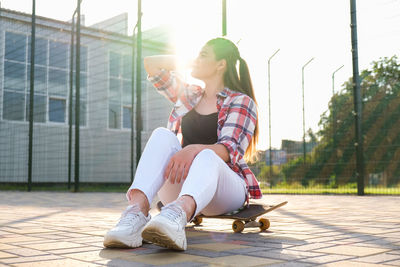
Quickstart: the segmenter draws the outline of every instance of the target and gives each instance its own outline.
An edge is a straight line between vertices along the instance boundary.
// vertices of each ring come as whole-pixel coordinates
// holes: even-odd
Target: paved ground
[[[42,192],[4,192],[0,193],[0,266],[151,266],[155,265],[188,266],[226,265],[243,266],[400,266],[400,197],[369,196],[365,197],[347,196],[273,195],[264,196],[262,203],[271,204],[286,200],[290,201],[287,205],[270,213],[271,228],[266,232],[259,232],[257,228],[250,228],[239,234],[232,233],[230,220],[205,219],[202,225],[195,228],[191,225],[187,226],[188,250],[184,252],[176,252],[148,244],[136,249],[103,249],[102,242],[104,233],[115,224],[126,205],[124,193],[64,193]],[[152,209],[152,214],[158,212]]]

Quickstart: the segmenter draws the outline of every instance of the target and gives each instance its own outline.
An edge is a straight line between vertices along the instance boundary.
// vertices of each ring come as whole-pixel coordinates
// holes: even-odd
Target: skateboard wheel
[[[232,228],[235,233],[239,233],[243,231],[244,229],[244,223],[241,221],[239,220],[237,220],[233,222],[232,227]]]
[[[203,219],[199,217],[195,217],[193,221],[193,222],[196,226],[201,224],[203,220]]]
[[[259,220],[260,226],[258,227],[262,230],[267,230],[270,226],[270,221],[268,219],[264,218],[260,218]]]

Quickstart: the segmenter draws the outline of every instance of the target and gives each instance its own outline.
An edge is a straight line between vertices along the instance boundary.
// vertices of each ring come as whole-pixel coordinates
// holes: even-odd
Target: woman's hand
[[[171,157],[169,162],[165,170],[164,179],[168,179],[168,177],[173,185],[175,182],[179,183],[184,180],[185,180],[188,174],[191,165],[195,157],[200,151],[200,147],[195,144],[185,146],[182,150],[177,152]]]

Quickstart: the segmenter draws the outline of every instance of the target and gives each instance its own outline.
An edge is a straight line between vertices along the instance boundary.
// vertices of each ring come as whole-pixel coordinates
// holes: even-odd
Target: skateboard
[[[229,219],[233,219],[232,228],[235,233],[239,233],[243,231],[246,227],[259,227],[261,231],[266,230],[270,227],[270,221],[266,218],[261,218],[256,222],[257,217],[258,217],[274,210],[287,204],[289,202],[285,201],[284,202],[274,205],[251,204],[247,207],[245,206],[237,211],[230,213],[218,215],[208,216],[201,214],[195,217],[192,222],[197,226],[201,224],[204,218]],[[161,201],[157,203],[157,209],[161,210],[162,205]]]

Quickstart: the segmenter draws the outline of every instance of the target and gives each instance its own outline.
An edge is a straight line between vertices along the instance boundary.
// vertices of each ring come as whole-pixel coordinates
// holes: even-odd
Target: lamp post
[[[279,49],[274,52],[274,53],[268,60],[268,99],[269,117],[269,157],[270,175],[270,180],[272,177],[272,153],[271,134],[271,99],[270,90],[270,62],[273,57],[281,50]]]
[[[303,115],[303,147],[304,165],[306,162],[306,151],[305,134],[305,112],[304,95],[304,70],[307,65],[312,61],[314,60],[314,58],[313,56],[302,68],[302,97]]]
[[[342,65],[332,73],[332,126],[333,144],[333,151],[334,161],[332,162],[336,163],[337,159],[336,147],[337,143],[336,136],[336,122],[337,124],[336,117],[336,105],[334,96],[335,92],[335,84],[334,80],[335,76],[335,73],[342,69],[344,65]],[[334,174],[335,172],[335,167],[334,169]]]
[[[334,77],[336,72],[337,72],[345,66],[343,64],[342,66],[335,70],[332,75],[332,95],[334,95],[335,91]]]

